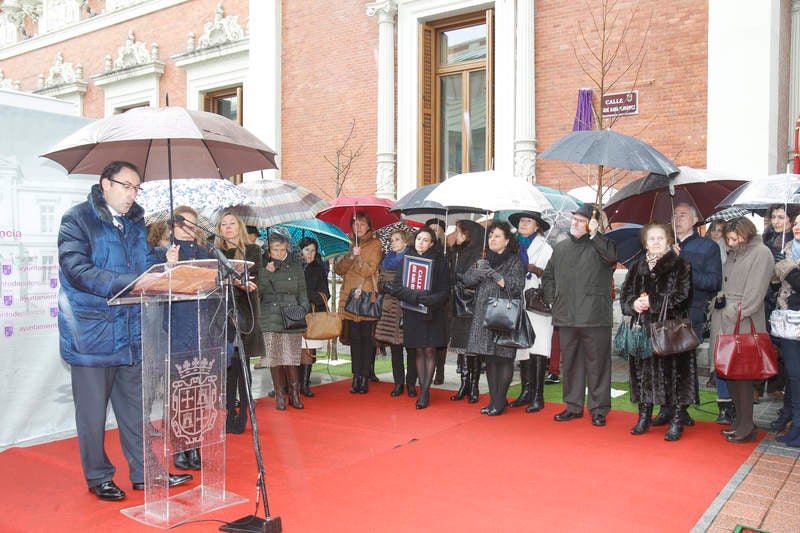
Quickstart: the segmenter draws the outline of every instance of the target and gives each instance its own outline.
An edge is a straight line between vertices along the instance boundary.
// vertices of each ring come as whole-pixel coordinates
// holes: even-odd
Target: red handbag
[[[778,373],[776,354],[768,333],[764,332],[756,332],[752,318],[748,318],[750,322],[750,333],[740,334],[741,303],[739,303],[737,319],[733,334],[717,334],[714,351],[714,361],[716,374],[726,379],[741,380],[760,380],[770,378]]]

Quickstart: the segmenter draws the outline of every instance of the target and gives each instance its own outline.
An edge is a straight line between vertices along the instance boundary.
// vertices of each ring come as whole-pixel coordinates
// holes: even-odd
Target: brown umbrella
[[[99,174],[109,162],[120,160],[132,163],[138,167],[144,180],[180,178],[226,178],[248,171],[276,168],[275,152],[247,130],[225,117],[211,113],[190,110],[180,107],[141,107],[93,122],[64,139],[43,156],[60,164],[71,174]]]

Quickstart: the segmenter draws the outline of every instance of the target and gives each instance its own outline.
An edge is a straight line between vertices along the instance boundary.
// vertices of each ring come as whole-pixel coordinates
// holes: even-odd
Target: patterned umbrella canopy
[[[229,209],[243,220],[245,224],[260,227],[267,227],[286,222],[311,218],[319,211],[327,206],[327,202],[304,187],[286,180],[262,179],[243,183],[237,186],[250,201],[249,205],[240,205]],[[214,214],[217,218],[222,210],[218,210]]]
[[[276,225],[268,229],[268,232],[274,229],[284,230],[289,236],[293,244],[297,245],[302,238],[307,237],[313,238],[318,243],[318,254],[324,261],[348,252],[350,248],[350,241],[348,235],[334,225],[315,218],[310,219],[298,220]]]
[[[243,191],[230,181],[220,179],[196,178],[190,179],[177,180],[172,183],[173,203],[175,207],[183,205],[189,206],[199,212],[212,211],[238,205],[245,205],[254,203]],[[157,181],[145,181],[141,187],[141,192],[137,195],[136,202],[144,208],[146,217],[161,218],[165,219],[169,218],[170,210],[169,182],[164,180]]]
[[[381,241],[381,246],[384,253],[388,253],[390,249],[390,243],[389,238],[392,232],[398,229],[406,232],[409,237],[418,229],[403,221],[399,221],[378,229],[374,233],[377,238]]]

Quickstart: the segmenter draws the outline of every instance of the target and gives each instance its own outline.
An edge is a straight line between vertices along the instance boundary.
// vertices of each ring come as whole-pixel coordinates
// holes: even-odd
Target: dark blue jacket
[[[679,243],[680,249],[680,256],[688,261],[691,266],[693,295],[690,307],[703,309],[706,301],[710,300],[721,289],[722,279],[722,265],[719,247],[714,241],[702,237],[694,230],[688,237]]]
[[[63,215],[57,241],[60,267],[59,313],[58,318],[61,356],[70,365],[97,367],[131,365],[141,362],[140,305],[108,305],[107,300],[123,289],[156,262],[156,256],[147,241],[142,208],[135,202],[124,218],[125,232],[116,228],[99,184],[95,184],[86,201],[71,208]]]

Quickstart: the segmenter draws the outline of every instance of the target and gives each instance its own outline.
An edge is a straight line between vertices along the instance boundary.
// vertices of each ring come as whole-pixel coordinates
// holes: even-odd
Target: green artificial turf
[[[716,420],[718,413],[716,403],[717,395],[715,391],[700,390],[700,405],[692,405],[689,409],[689,413],[695,420],[712,422]],[[612,410],[616,410],[632,412],[638,412],[638,405],[630,401],[629,386],[629,382],[612,382],[612,388],[618,390],[624,390],[626,393],[611,400],[612,406]],[[544,395],[546,403],[563,403],[562,396],[562,385],[560,384],[549,384],[544,386]],[[515,398],[519,395],[520,389],[520,384],[516,384],[509,388],[508,398]]]

